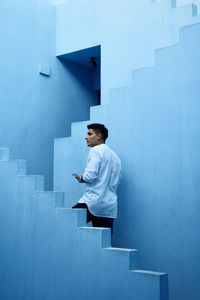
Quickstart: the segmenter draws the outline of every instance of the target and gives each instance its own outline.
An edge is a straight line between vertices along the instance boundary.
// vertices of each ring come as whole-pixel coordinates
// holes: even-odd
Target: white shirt
[[[83,177],[86,187],[85,193],[79,201],[79,203],[86,203],[91,213],[96,216],[113,218],[117,218],[117,197],[116,192],[120,177],[121,169],[121,163],[119,158],[114,151],[104,144],[99,145],[95,146],[90,150],[88,155],[87,164]]]

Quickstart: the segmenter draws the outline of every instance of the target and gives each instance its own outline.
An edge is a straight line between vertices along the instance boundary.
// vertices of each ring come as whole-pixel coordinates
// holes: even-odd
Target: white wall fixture
[[[41,75],[50,76],[50,66],[47,64],[41,64],[40,62],[39,67],[39,72]]]

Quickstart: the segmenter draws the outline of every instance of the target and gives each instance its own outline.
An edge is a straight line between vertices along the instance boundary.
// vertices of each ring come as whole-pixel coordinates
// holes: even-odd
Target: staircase
[[[86,222],[86,211],[82,209],[75,210],[64,207],[64,200],[63,193],[43,191],[43,177],[26,175],[26,165],[24,160],[9,160],[8,148],[0,148],[0,197],[1,201],[0,216],[1,240],[0,249],[1,253],[0,260],[1,270],[0,276],[1,290],[0,297],[5,300],[10,299],[75,299],[132,299],[134,294],[136,299],[167,299],[167,275],[163,273],[138,270],[137,263],[137,250],[131,249],[111,248],[111,229],[87,227]]]

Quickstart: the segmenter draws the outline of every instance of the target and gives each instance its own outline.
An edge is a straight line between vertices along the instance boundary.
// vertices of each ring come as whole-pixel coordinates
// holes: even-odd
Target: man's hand
[[[74,176],[79,182],[80,183],[85,183],[85,181],[83,179],[83,173],[79,175],[77,174],[72,174],[72,176]]]

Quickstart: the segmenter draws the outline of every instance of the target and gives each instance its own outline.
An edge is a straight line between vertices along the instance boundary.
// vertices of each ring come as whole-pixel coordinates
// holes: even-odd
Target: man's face
[[[99,145],[101,138],[101,134],[99,133],[96,134],[94,130],[92,129],[88,129],[88,132],[85,138],[85,139],[87,143],[88,147],[93,147],[97,145]]]

